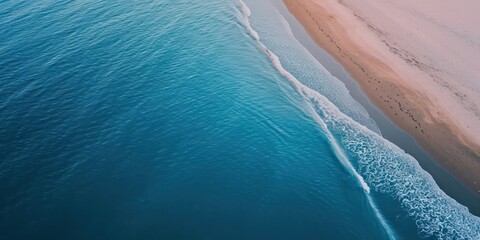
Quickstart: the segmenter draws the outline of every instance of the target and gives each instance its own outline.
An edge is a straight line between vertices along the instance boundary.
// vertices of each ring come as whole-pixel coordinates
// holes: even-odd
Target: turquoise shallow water
[[[428,174],[422,171],[416,161],[378,135],[379,130],[360,105],[348,96],[348,91],[290,37],[287,26],[267,2],[253,1],[242,2],[221,0],[201,1],[123,1],[30,1],[8,0],[0,2],[0,196],[0,239],[319,239],[458,238],[463,237],[473,239],[480,234],[479,220],[440,191]]]

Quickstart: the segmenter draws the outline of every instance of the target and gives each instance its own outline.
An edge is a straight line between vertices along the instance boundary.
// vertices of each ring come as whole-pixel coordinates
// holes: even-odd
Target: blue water
[[[445,195],[414,159],[381,137],[379,130],[363,108],[350,97],[346,88],[301,47],[289,33],[288,25],[267,1],[208,0],[97,1],[3,0],[0,6],[0,239],[355,239],[480,238],[480,219],[470,214],[467,209]]]

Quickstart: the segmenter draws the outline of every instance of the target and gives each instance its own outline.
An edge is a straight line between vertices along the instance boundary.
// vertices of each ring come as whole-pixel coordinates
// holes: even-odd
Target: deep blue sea
[[[363,107],[350,96],[344,84],[334,77],[295,40],[287,22],[268,0],[141,0],[1,0],[0,5],[0,239],[278,239],[480,239],[480,219],[442,192],[430,175],[421,168],[415,159],[382,137],[380,131]]]

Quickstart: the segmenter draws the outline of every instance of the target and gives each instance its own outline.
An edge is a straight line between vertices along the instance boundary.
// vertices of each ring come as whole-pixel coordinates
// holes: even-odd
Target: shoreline
[[[357,82],[347,73],[345,69],[332,55],[327,52],[316,43],[297,20],[289,11],[282,0],[271,0],[274,6],[289,24],[293,34],[297,41],[322,65],[334,76],[345,84],[352,97],[364,107],[372,119],[375,121],[381,132],[383,137],[401,148],[408,154],[412,156],[418,161],[422,168],[428,172],[434,179],[437,185],[449,196],[464,206],[468,207],[470,212],[476,216],[480,216],[480,198],[476,195],[454,176],[444,168],[439,165],[417,142],[411,135],[399,127],[393,122],[377,107],[370,101]]]
[[[357,82],[373,104],[381,109],[385,115],[417,140],[433,157],[438,163],[448,170],[467,186],[475,195],[480,196],[480,161],[479,150],[474,145],[458,128],[451,119],[435,110],[436,103],[433,102],[420,91],[404,83],[401,79],[409,76],[402,76],[382,59],[366,52],[370,49],[364,49],[356,44],[351,38],[349,32],[337,20],[335,14],[311,0],[283,0],[289,10],[303,26],[316,43],[336,59]]]

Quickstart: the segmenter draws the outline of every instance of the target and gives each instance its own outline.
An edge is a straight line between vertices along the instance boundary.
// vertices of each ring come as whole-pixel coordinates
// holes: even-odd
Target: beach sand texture
[[[405,0],[401,1],[385,0],[284,0],[289,10],[296,17],[318,44],[337,59],[360,85],[372,102],[397,124],[411,134],[439,163],[480,196],[480,23],[480,18],[476,13],[480,8],[480,1],[472,0],[447,1],[429,0]]]

